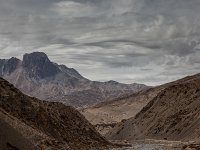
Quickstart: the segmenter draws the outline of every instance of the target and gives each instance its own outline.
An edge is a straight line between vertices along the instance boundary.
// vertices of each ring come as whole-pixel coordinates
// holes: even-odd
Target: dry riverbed
[[[114,150],[200,150],[195,148],[200,148],[200,145],[198,144],[194,144],[193,142],[189,142],[173,141],[162,140],[158,140],[146,139],[148,140],[144,140],[136,141],[132,142],[131,144],[126,141],[120,142],[115,141],[115,143],[119,143],[127,145],[125,147],[116,149],[111,149]]]

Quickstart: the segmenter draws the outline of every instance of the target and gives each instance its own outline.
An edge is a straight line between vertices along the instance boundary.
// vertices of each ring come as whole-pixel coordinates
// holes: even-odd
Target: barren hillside
[[[200,75],[198,74],[196,75],[187,77],[183,79],[177,81],[170,85],[159,93],[156,97],[147,104],[136,116],[118,124],[107,136],[112,139],[124,139],[132,141],[138,139],[146,139],[150,138],[157,139],[180,140],[185,140],[198,139],[200,136],[200,119],[199,121],[200,115],[200,106],[199,108],[200,102]]]
[[[10,147],[17,148],[21,150],[26,150],[28,146],[30,150],[31,149],[68,149],[79,150],[81,149],[86,150],[94,148],[99,149],[104,149],[112,144],[108,142],[96,132],[93,126],[77,111],[73,108],[59,103],[41,101],[35,98],[29,97],[23,94],[18,90],[11,84],[4,80],[5,79],[0,78],[0,125],[1,136],[0,149],[4,149],[6,150]]]

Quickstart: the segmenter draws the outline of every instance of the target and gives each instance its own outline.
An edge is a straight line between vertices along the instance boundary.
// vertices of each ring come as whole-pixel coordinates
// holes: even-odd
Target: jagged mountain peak
[[[18,66],[18,64],[19,66],[21,62],[22,61],[17,58],[13,57],[9,59],[4,59],[0,60],[0,73],[1,77],[3,75],[8,75],[12,73]]]
[[[43,52],[31,52],[33,53],[28,53],[24,54],[23,58],[23,62],[24,60],[25,62],[28,57],[30,60],[30,58],[35,59],[35,58],[42,59],[50,61],[47,55]]]
[[[24,54],[23,59],[23,66],[26,67],[31,67],[40,65],[48,63],[51,63],[48,57],[45,53],[41,52],[35,52],[28,54],[29,53]]]
[[[8,59],[8,61],[15,62],[21,62],[21,60],[15,57],[10,57],[12,58]]]
[[[51,62],[46,54],[42,52],[32,52],[34,53],[26,54],[23,57],[22,67],[23,66],[25,68],[30,77],[38,78],[42,78],[41,79],[54,76],[60,72],[58,65]]]

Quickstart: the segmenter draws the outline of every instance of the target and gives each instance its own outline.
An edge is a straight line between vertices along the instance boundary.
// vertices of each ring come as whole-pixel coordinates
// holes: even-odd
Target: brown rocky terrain
[[[124,122],[125,120],[133,117],[142,110],[143,106],[144,107],[162,91],[171,86],[174,85],[184,82],[194,77],[192,75],[191,77],[187,77],[182,79],[158,86],[149,88],[149,89],[127,96],[122,97],[109,101],[100,103],[94,106],[89,107],[81,110],[81,112],[96,128],[102,135],[104,135],[112,129],[118,123],[122,121]]]
[[[125,96],[120,97],[113,100],[100,103],[94,106],[89,107],[81,110],[80,112],[86,117],[86,119],[90,121],[102,135],[104,135],[108,132],[113,128],[114,128],[116,124],[122,121],[123,122],[127,119],[134,117],[137,113],[141,111],[143,107],[145,107],[151,100],[157,96],[157,94],[169,86],[179,81],[180,80],[162,85],[161,86],[153,87],[131,95]]]
[[[187,77],[172,83],[168,84],[168,86],[161,91],[134,117],[122,122],[115,126],[115,127],[107,136],[108,138],[118,140],[125,140],[132,141],[140,139],[147,139],[170,140],[189,141],[191,140],[198,141],[200,137],[200,106],[199,108],[200,102],[200,74],[195,75]]]
[[[54,102],[48,102],[42,101],[32,97],[27,96],[23,94],[11,84],[4,79],[0,78],[0,142],[0,149],[5,150],[16,150],[39,149],[44,150],[51,149],[53,150],[70,149],[74,150],[105,149],[112,145],[112,144],[106,141],[100,134],[96,132],[94,128],[80,113],[70,106],[66,106],[62,104]]]
[[[117,123],[125,119],[127,119],[134,116],[153,98],[154,98],[159,91],[162,90],[162,87],[158,87],[156,88],[152,88],[132,95],[119,98],[106,102],[100,103],[94,106],[89,107],[81,110],[81,113],[93,124],[108,124]]]
[[[116,98],[120,96],[135,93],[149,87],[141,84],[124,84],[113,81],[103,82],[91,81],[85,78],[78,73],[75,69],[71,68],[51,62],[45,53],[37,52],[33,53],[24,55],[23,60],[20,60],[16,58],[6,59],[0,59],[0,77],[2,77],[11,83],[16,87],[26,94],[44,100],[52,101],[61,102],[67,105],[71,105],[77,107],[89,106],[108,100]]]
[[[139,93],[124,97],[115,99],[111,101],[101,103],[91,107],[81,110],[81,113],[85,116],[87,120],[94,125],[98,132],[99,132],[103,135],[104,135],[112,129],[118,123],[134,116],[154,97],[162,88],[158,87],[159,88],[149,89]]]

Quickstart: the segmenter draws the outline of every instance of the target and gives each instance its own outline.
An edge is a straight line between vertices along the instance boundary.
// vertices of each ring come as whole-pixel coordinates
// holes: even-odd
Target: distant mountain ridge
[[[113,81],[103,82],[91,81],[85,78],[78,73],[75,69],[66,67],[65,65],[59,65],[50,61],[48,57],[45,53],[41,52],[32,52],[34,53],[24,55],[22,61],[16,58],[6,59],[0,59],[0,76],[7,80],[14,85],[19,89],[26,94],[40,99],[52,101],[58,101],[63,103],[67,105],[71,105],[77,107],[89,106],[101,102],[119,97],[119,96],[132,94],[148,88],[146,85],[140,84],[124,84]]]

